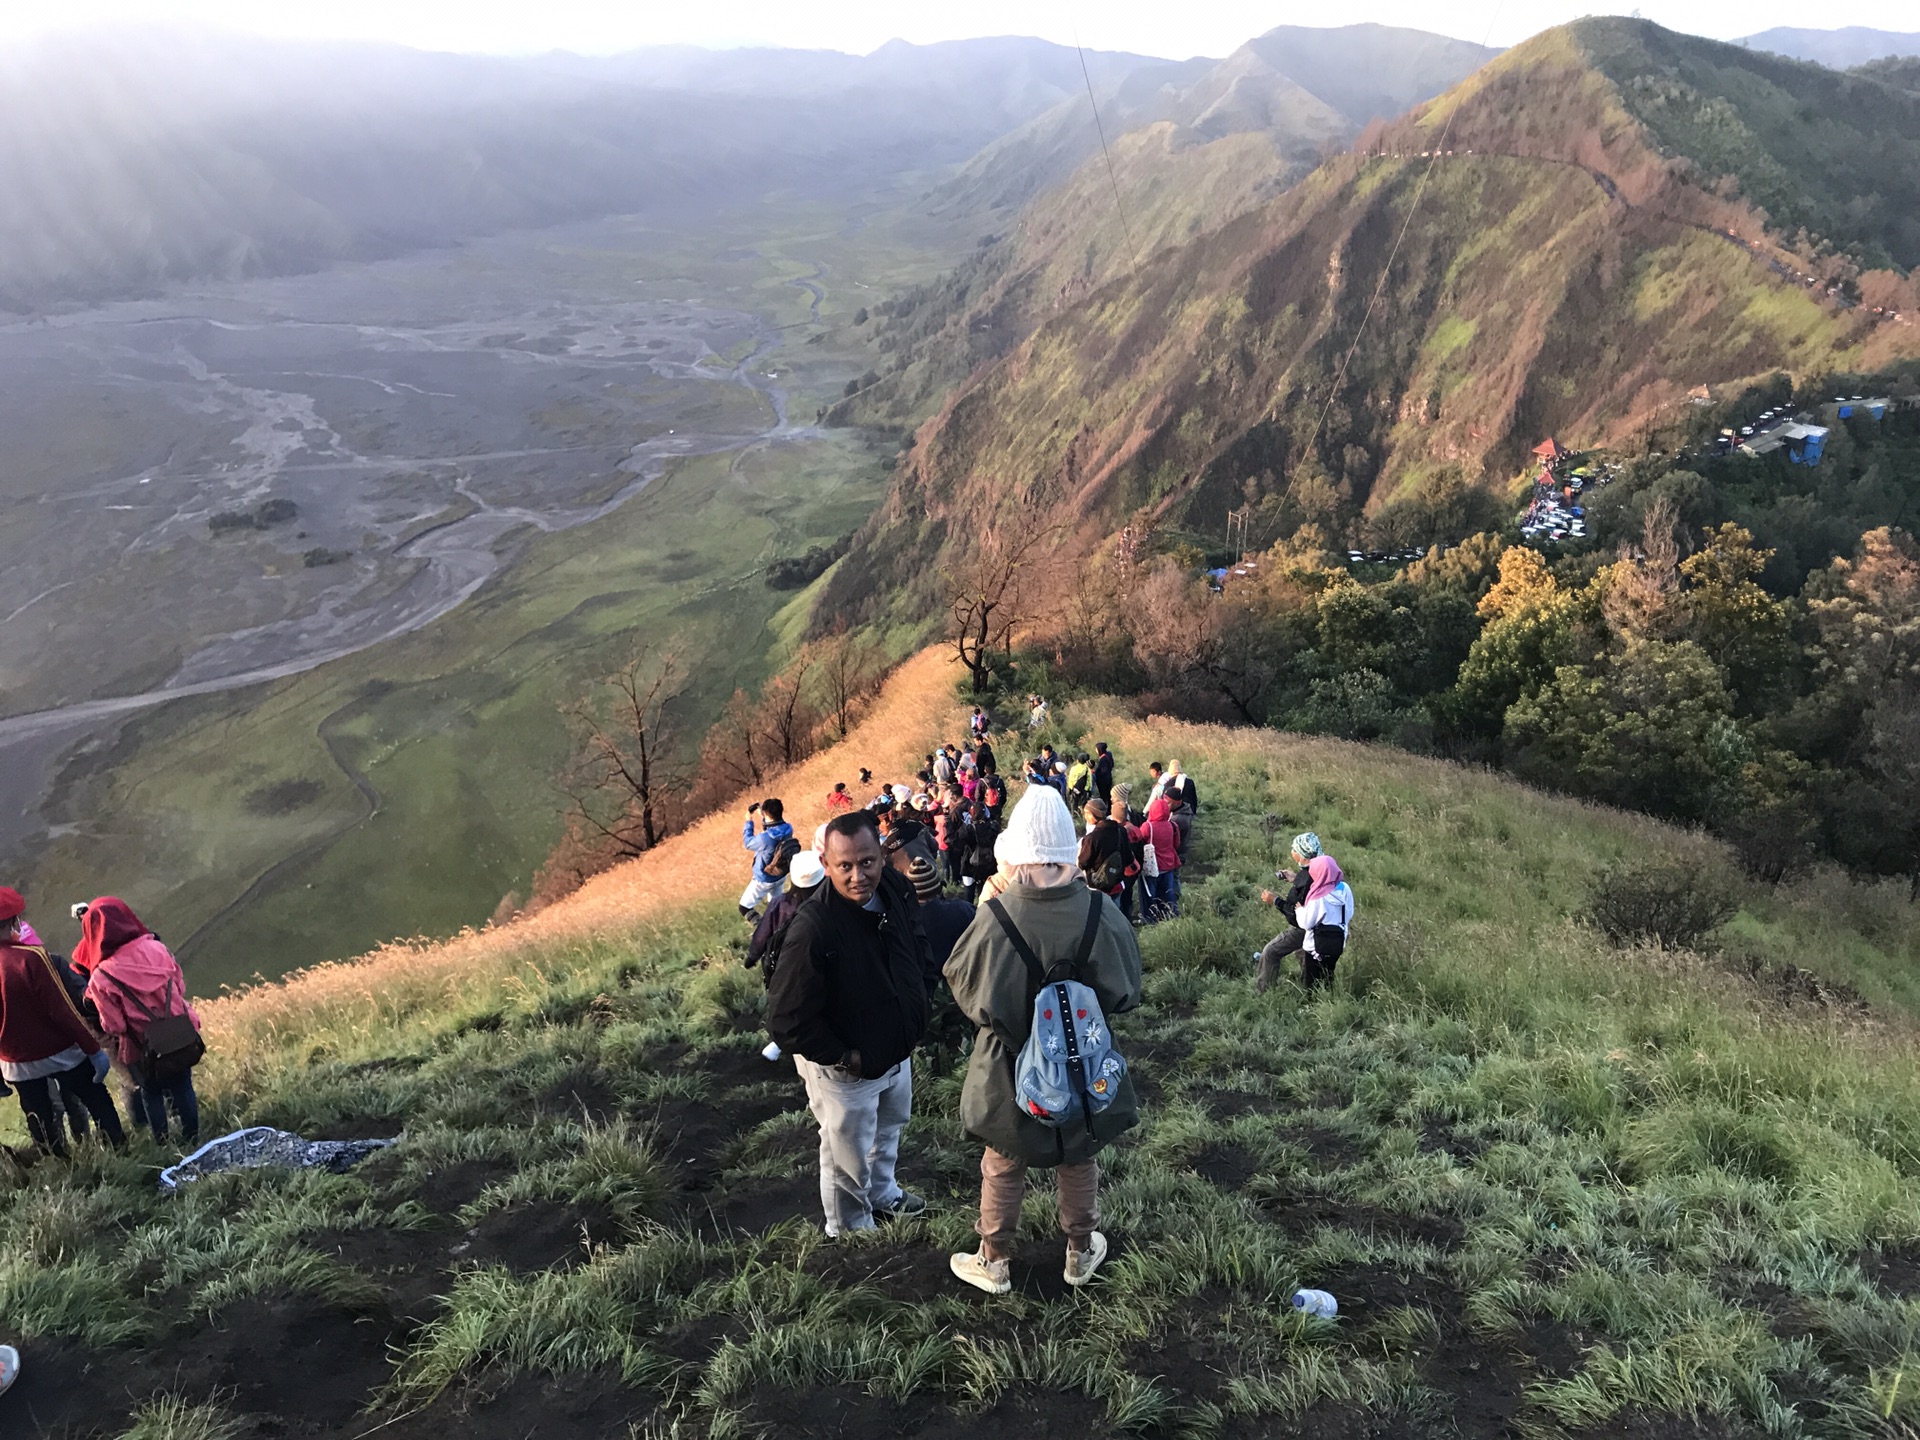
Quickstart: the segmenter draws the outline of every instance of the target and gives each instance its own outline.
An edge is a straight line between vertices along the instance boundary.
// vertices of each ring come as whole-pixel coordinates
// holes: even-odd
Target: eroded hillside
[[[1084,545],[1096,542],[1135,514],[1210,528],[1241,503],[1288,495],[1305,479],[1376,507],[1454,483],[1505,485],[1543,434],[1578,445],[1625,441],[1700,385],[1724,385],[1781,368],[1801,375],[1868,368],[1920,351],[1910,280],[1797,251],[1744,196],[1738,182],[1677,154],[1637,118],[1600,62],[1615,64],[1622,28],[1646,51],[1669,47],[1698,85],[1727,72],[1694,63],[1702,45],[1640,22],[1584,22],[1534,38],[1261,208],[1145,264],[1057,313],[1003,361],[982,370],[923,428],[854,564],[844,567],[828,604],[855,607],[929,572],[917,556],[996,525],[1060,523]],[[1920,142],[1920,108],[1875,81],[1850,81],[1872,90],[1892,150]],[[1847,110],[1819,131],[1840,149],[1861,142]]]

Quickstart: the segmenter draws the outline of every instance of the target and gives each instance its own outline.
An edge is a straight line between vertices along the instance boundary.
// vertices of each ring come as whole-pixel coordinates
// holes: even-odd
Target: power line
[[[1350,346],[1345,354],[1322,409],[1303,449],[1303,455],[1310,456],[1333,404],[1339,395],[1354,356],[1390,276],[1393,264],[1417,214],[1427,185],[1450,136],[1453,124],[1464,105],[1455,104],[1450,111],[1439,141],[1429,156],[1429,162],[1417,186],[1405,220],[1380,275]],[[1485,50],[1500,11],[1500,5],[1496,3],[1480,49]],[[1277,514],[1262,531],[1262,545],[1278,519]]]
[[[1129,266],[1137,262],[1138,252],[1132,237],[1114,166],[1099,112],[1084,51],[1079,42],[1076,25],[1074,29],[1075,45],[1112,192],[1117,215],[1126,241]]]

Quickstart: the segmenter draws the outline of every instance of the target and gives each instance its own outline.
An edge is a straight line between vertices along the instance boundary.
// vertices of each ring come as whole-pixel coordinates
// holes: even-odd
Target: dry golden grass
[[[334,1043],[390,1031],[410,1016],[456,1008],[473,995],[533,976],[573,946],[583,950],[625,939],[693,903],[736,895],[748,877],[747,857],[741,845],[739,808],[731,807],[705,818],[648,854],[595,877],[577,893],[537,914],[500,927],[464,931],[448,941],[397,941],[359,958],[324,964],[201,1005],[209,1040],[209,1078],[216,1087],[240,1080],[242,1071],[269,1062],[285,1044],[324,1034]],[[959,733],[961,711],[954,698],[952,662],[943,652],[928,648],[897,669],[872,709],[848,739],[816,755],[766,788],[784,799],[788,816],[803,839],[826,818],[825,798],[835,781],[854,782],[862,765],[887,778],[914,772],[937,734]]]

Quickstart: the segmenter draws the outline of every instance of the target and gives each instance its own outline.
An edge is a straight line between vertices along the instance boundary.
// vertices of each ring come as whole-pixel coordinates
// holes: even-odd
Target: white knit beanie
[[[995,849],[996,860],[1008,867],[1031,864],[1072,865],[1078,862],[1078,839],[1065,801],[1053,786],[1031,785],[1013,807]]]

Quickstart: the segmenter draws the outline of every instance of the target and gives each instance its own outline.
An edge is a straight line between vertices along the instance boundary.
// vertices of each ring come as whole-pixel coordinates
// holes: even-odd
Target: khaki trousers
[[[980,1220],[976,1228],[982,1239],[982,1252],[990,1259],[1007,1258],[1016,1234],[1025,1193],[1028,1165],[988,1147],[982,1156]],[[1055,1167],[1060,1224],[1072,1250],[1084,1250],[1099,1221],[1098,1206],[1099,1167],[1096,1158]]]

